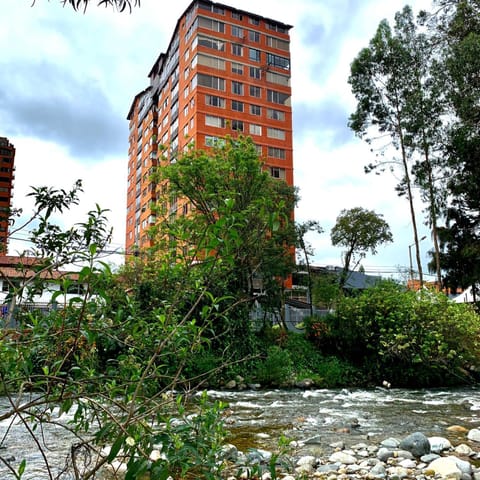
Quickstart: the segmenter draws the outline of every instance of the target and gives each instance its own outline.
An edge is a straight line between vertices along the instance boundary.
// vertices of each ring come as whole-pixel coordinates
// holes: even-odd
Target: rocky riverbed
[[[245,453],[240,451],[233,445],[224,446],[223,459],[228,465],[223,474],[228,480],[249,479],[271,480],[277,478],[284,480],[324,479],[328,480],[365,479],[373,480],[436,479],[480,480],[480,429],[466,429],[460,426],[452,426],[447,429],[449,433],[454,432],[460,442],[454,446],[445,436],[428,437],[421,432],[415,432],[401,439],[390,437],[376,443],[366,441],[349,445],[344,441],[333,442],[327,447],[319,448],[314,439],[292,442],[281,451],[270,451],[259,449],[253,449]]]

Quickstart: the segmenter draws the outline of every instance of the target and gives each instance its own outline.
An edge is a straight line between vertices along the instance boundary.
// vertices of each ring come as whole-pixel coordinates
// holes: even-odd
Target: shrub
[[[257,365],[255,377],[258,382],[264,385],[281,385],[291,380],[293,369],[293,363],[288,351],[278,346],[272,346],[268,348],[266,357],[259,363]]]
[[[427,386],[465,382],[469,377],[464,367],[470,365],[479,366],[480,318],[470,306],[451,302],[444,294],[425,290],[419,292],[407,291],[393,282],[385,282],[364,292],[355,298],[344,298],[339,302],[335,315],[325,319],[325,334],[322,339],[327,343],[327,348],[333,350],[341,357],[361,367],[372,382],[378,383],[385,379],[396,385],[411,386]]]

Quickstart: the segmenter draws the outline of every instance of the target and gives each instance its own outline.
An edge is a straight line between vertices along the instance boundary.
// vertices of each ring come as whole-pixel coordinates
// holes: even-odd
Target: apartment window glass
[[[261,98],[261,88],[257,86],[250,85],[249,90],[250,96],[258,98]]]
[[[285,140],[285,131],[280,129],[272,128],[268,127],[270,128],[267,128],[267,135],[270,139],[271,138],[282,140]]]
[[[199,27],[211,30],[217,32],[221,33],[225,33],[225,24],[222,22],[208,18],[202,17],[198,17],[199,23]]]
[[[208,37],[199,35],[198,38],[198,44],[201,46],[215,50],[220,51],[225,51],[225,42],[221,40],[215,39]]]
[[[250,41],[252,42],[259,43],[260,41],[260,33],[256,31],[250,30],[249,31],[248,36]]]
[[[253,105],[250,105],[250,114],[260,116],[261,114],[261,106],[255,105],[251,104]]]
[[[267,111],[267,118],[275,120],[284,121],[285,119],[285,112],[274,109],[268,108]]]
[[[231,104],[231,106],[232,110],[240,112],[243,112],[244,110],[244,103],[240,101],[233,100]]]
[[[225,140],[221,138],[214,136],[205,136],[205,145],[208,146],[212,147],[218,145],[218,146],[222,146],[225,145]]]
[[[271,53],[267,53],[267,64],[272,66],[286,70],[290,70],[290,62],[289,58],[276,55]]]
[[[249,58],[251,61],[260,62],[261,55],[260,50],[249,48]]]
[[[198,80],[198,85],[218,90],[225,90],[225,80],[221,78],[218,77],[205,74],[200,74],[200,73],[196,75],[196,76]]]
[[[249,127],[249,133],[252,135],[262,135],[262,126],[260,125],[254,124],[250,124]]]
[[[269,82],[285,86],[289,86],[290,84],[290,76],[277,73],[273,72],[266,72],[266,78],[267,82]]]
[[[258,26],[260,23],[259,19],[255,17],[249,17],[249,22],[250,24]]]
[[[243,56],[243,48],[241,45],[233,43],[231,47],[232,51],[232,54],[236,56]]]
[[[286,152],[284,149],[273,147],[268,147],[268,156],[270,157],[279,159],[284,160],[286,157]]]
[[[226,14],[225,13],[225,10],[221,7],[214,5],[210,3],[200,1],[198,4],[199,8],[208,11],[222,15]]]
[[[225,128],[225,119],[223,118],[211,115],[206,115],[205,118],[205,125],[210,126],[221,128]]]
[[[267,100],[270,102],[285,105],[287,105],[289,101],[290,96],[289,95],[285,93],[272,90],[267,90]]]
[[[272,23],[266,22],[266,25],[267,29],[281,33],[287,33],[287,29],[284,27],[275,23]]]
[[[212,95],[206,95],[205,98],[205,102],[207,105],[216,107],[221,108],[225,108],[225,104],[226,102],[224,98]]]
[[[232,130],[237,131],[243,132],[244,128],[244,126],[243,121],[237,120],[232,120],[231,125]]]
[[[284,180],[286,175],[285,174],[285,169],[277,167],[270,167],[270,175],[274,178]]]
[[[267,36],[267,45],[270,47],[275,48],[281,50],[288,51],[289,49],[289,42],[275,37]]]
[[[231,12],[231,17],[234,19],[242,21],[241,20],[243,19],[243,15],[239,13],[235,12]]]
[[[249,67],[249,73],[251,78],[260,79],[261,79],[261,69],[257,67]]]
[[[233,73],[241,75],[243,75],[244,71],[243,69],[243,65],[238,63],[232,62],[231,68],[232,72]]]
[[[238,95],[243,95],[244,93],[244,87],[243,83],[234,81],[232,81],[232,93]]]
[[[223,70],[225,70],[225,60],[222,59],[217,57],[212,57],[204,55],[199,54],[198,57],[198,63],[201,65],[216,69]]]
[[[234,25],[231,26],[231,30],[232,36],[234,36],[239,38],[243,38],[244,34],[243,28]]]

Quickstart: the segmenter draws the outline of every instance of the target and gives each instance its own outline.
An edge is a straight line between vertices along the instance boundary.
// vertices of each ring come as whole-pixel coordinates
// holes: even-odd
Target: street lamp
[[[411,248],[416,245],[415,241],[414,243],[408,246],[409,252],[410,273],[410,279],[413,285],[413,275],[414,273],[413,268],[412,255]],[[427,238],[425,234],[419,241],[420,242],[426,239]]]

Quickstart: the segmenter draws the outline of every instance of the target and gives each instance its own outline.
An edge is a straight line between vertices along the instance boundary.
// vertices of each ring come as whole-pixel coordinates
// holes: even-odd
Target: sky
[[[0,26],[0,136],[7,136],[16,148],[13,206],[23,208],[25,217],[33,209],[31,198],[26,196],[33,186],[45,185],[69,189],[77,179],[82,179],[84,188],[80,203],[64,220],[69,224],[83,221],[87,212],[99,205],[109,210],[108,217],[113,229],[112,251],[122,252],[124,248],[128,149],[128,123],[126,118],[134,96],[148,85],[148,73],[159,54],[166,50],[177,20],[191,1],[141,0],[141,7],[122,13],[96,6],[97,1],[93,0],[85,13],[76,13],[69,7],[63,7],[58,0],[22,0],[3,0]],[[380,21],[385,18],[393,23],[394,14],[406,5],[401,0],[223,0],[225,4],[293,25],[291,31],[292,99],[294,138],[294,181],[299,190],[300,199],[295,215],[297,221],[317,220],[324,230],[323,234],[309,234],[307,238],[314,250],[313,265],[340,265],[342,249],[331,245],[330,232],[341,210],[362,207],[382,215],[390,226],[394,242],[380,247],[376,255],[368,255],[361,263],[368,273],[377,273],[387,277],[409,268],[409,250],[414,258],[413,235],[407,199],[397,197],[394,188],[397,180],[389,174],[364,174],[364,166],[374,160],[368,145],[349,130],[347,122],[356,105],[347,80],[351,62],[373,36]],[[9,254],[16,254],[29,247],[20,232],[10,243]],[[420,225],[421,246],[426,270],[426,253],[432,246],[427,228]],[[410,4],[415,11],[431,8],[429,0],[411,0]],[[117,265],[124,260],[121,254],[112,254],[107,260]]]

